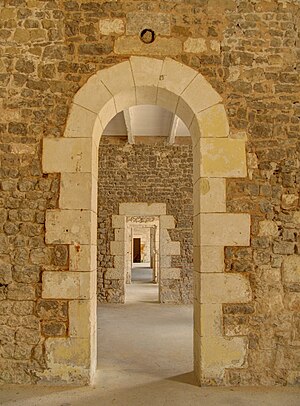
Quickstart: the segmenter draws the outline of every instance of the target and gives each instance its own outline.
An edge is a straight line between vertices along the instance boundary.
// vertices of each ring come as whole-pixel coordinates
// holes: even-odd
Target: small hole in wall
[[[147,44],[153,43],[155,39],[155,34],[153,30],[149,29],[145,29],[140,33],[140,37],[141,41]]]

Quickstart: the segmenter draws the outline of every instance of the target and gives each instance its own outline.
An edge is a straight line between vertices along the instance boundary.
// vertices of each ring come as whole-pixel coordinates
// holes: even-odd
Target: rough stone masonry
[[[251,246],[247,248],[225,248],[226,272],[246,274],[251,284],[253,300],[250,304],[228,304],[223,306],[223,329],[226,336],[239,335],[248,337],[247,364],[242,368],[228,368],[222,385],[295,385],[300,383],[299,361],[300,357],[300,291],[299,240],[300,219],[299,202],[299,166],[300,64],[299,37],[300,5],[298,0],[236,0],[86,1],[0,0],[0,176],[1,180],[0,221],[0,382],[5,383],[37,383],[39,373],[47,368],[45,346],[48,338],[68,336],[68,300],[46,300],[41,298],[41,280],[43,272],[68,270],[68,247],[45,245],[45,210],[57,207],[59,175],[43,175],[41,168],[41,141],[43,137],[62,137],[71,101],[79,88],[97,71],[128,59],[132,55],[169,56],[201,72],[223,98],[228,116],[232,135],[238,138],[248,136],[248,178],[227,180],[227,210],[233,213],[246,212],[251,215]],[[142,44],[138,35],[146,22],[157,36],[153,44]]]

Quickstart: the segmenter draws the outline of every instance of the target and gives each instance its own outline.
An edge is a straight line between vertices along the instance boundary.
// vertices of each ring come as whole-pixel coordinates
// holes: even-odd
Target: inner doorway
[[[141,263],[141,238],[133,238],[133,263]]]

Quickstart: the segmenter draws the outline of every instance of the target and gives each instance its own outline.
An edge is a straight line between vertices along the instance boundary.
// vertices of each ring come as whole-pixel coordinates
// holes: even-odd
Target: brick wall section
[[[123,140],[118,144],[108,142],[111,137],[102,137],[99,150],[98,216],[98,301],[120,302],[123,292],[120,282],[116,280],[108,280],[103,277],[107,268],[113,268],[113,258],[110,254],[110,241],[114,241],[114,236],[111,221],[112,214],[118,214],[119,204],[128,202],[167,203],[167,214],[175,216],[176,228],[170,231],[171,238],[175,241],[180,241],[182,257],[172,256],[173,266],[181,269],[181,280],[165,280],[161,286],[163,297],[176,303],[191,303],[193,298],[192,285],[192,221],[193,217],[192,194],[192,145],[148,145],[142,144],[130,145]]]
[[[233,212],[249,211],[252,218],[252,239],[250,249],[226,249],[227,272],[247,272],[252,285],[254,302],[251,306],[224,306],[225,333],[229,334],[232,329],[238,334],[249,334],[248,368],[227,372],[227,383],[240,385],[259,384],[299,384],[299,313],[300,307],[299,276],[296,257],[299,253],[299,157],[299,115],[300,111],[299,60],[299,0],[244,1],[240,0],[143,1],[72,1],[0,0],[0,158],[1,198],[0,231],[1,267],[0,382],[35,382],[37,371],[45,367],[43,345],[45,336],[68,332],[66,303],[54,301],[40,301],[40,280],[43,269],[58,270],[67,266],[67,255],[63,253],[63,264],[58,263],[53,248],[44,244],[44,210],[56,206],[58,192],[56,176],[43,177],[41,173],[40,148],[42,137],[58,137],[63,135],[68,109],[75,93],[93,73],[126,59],[137,51],[114,54],[115,43],[119,37],[117,51],[133,43],[131,37],[123,32],[127,21],[131,28],[137,16],[129,13],[153,14],[152,22],[166,43],[151,55],[160,57],[168,55],[200,71],[223,97],[233,133],[240,137],[242,132],[248,132],[248,147],[251,178],[228,182],[228,209]],[[122,19],[123,24],[116,24],[114,34],[100,34],[99,19]],[[162,30],[155,15],[158,11],[167,15],[168,30]],[[195,43],[188,37],[199,38]]]

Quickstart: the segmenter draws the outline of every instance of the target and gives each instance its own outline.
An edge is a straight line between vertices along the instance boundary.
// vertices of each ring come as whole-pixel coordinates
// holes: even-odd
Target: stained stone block
[[[100,74],[95,74],[88,79],[87,83],[83,86],[81,88],[76,94],[74,99],[74,103],[80,106],[97,114],[107,103],[112,97],[112,95],[101,81],[99,75]]]
[[[109,68],[101,70],[97,75],[97,80],[100,80],[113,96],[123,91],[127,91],[129,89],[134,87],[135,85],[131,68],[129,61],[124,62],[120,63]],[[118,78],[118,80],[115,79]]]
[[[118,18],[114,18],[116,19],[101,19],[99,22],[99,30],[102,35],[113,35],[115,34],[120,35],[124,33],[125,29],[123,20]]]
[[[243,303],[247,302],[251,300],[251,290],[249,282],[247,278],[242,275],[233,274],[217,273],[205,274],[207,273],[201,273],[201,303],[208,304],[235,303]]]
[[[95,147],[91,138],[44,138],[43,142],[42,165],[44,173],[73,172],[92,172],[96,157],[92,152]]]
[[[90,359],[90,343],[89,339],[85,338],[75,338],[48,338],[45,342],[45,347],[48,359],[48,366],[55,368],[61,369],[63,365],[66,372],[67,372],[68,366],[75,367],[83,366],[85,367],[89,367]],[[61,367],[59,368],[59,364]]]
[[[202,177],[246,177],[247,175],[246,159],[245,144],[245,140],[237,139],[217,138],[213,139],[205,138],[201,138],[198,144],[193,148],[195,149],[194,154],[201,156],[200,165],[200,172]]]
[[[159,88],[167,89],[169,91],[178,95],[182,93],[187,87],[195,77],[197,74],[196,70],[190,68],[183,64],[177,62],[170,58],[165,58],[163,64],[158,84]]]
[[[87,245],[91,244],[96,245],[97,221],[97,214],[88,210],[48,210],[46,213],[46,219],[45,223],[46,229],[46,244],[82,244]]]
[[[217,104],[197,114],[197,118],[199,125],[201,133],[201,137],[206,138],[211,138],[228,137],[229,133],[229,125],[226,113],[223,104]]]
[[[96,326],[96,302],[95,298],[92,300],[73,300],[69,302],[69,333],[70,337],[85,338],[89,338],[90,334],[90,331],[94,330]]]
[[[170,35],[170,14],[161,13],[157,13],[147,12],[148,13],[140,12],[129,12],[127,16],[126,34],[131,35],[140,34],[143,29],[151,27],[152,30],[158,35]]]
[[[212,87],[206,79],[199,73],[191,82],[181,95],[180,97],[187,103],[195,114],[212,106],[216,104],[221,102],[222,100],[220,96]]]
[[[88,138],[92,137],[94,129],[96,125],[101,125],[99,121],[95,112],[91,111],[86,108],[79,105],[73,103],[71,106],[64,135],[64,137],[75,138]],[[95,122],[98,121],[98,123]]]
[[[90,299],[92,294],[93,289],[92,285],[96,272],[87,272],[53,271],[44,271],[42,277],[42,298],[47,299]]]
[[[200,214],[200,239],[201,245],[214,246],[249,246],[250,242],[250,217],[248,214],[230,213],[215,213],[211,214],[207,213],[208,214]]]
[[[202,337],[200,342],[201,344],[201,361],[202,379],[222,379],[226,368],[238,368],[243,366],[245,359],[247,347],[246,339],[242,337],[235,337],[228,339],[219,336],[215,337],[210,336],[208,337]]]
[[[152,86],[157,86],[159,79],[162,67],[163,62],[162,60],[144,57],[136,57],[132,56],[130,59],[130,62],[132,69],[134,80],[136,87],[145,86],[143,87]]]
[[[97,269],[97,245],[88,245],[76,244],[69,246],[69,270],[75,272],[88,272],[93,271]]]
[[[62,173],[61,176],[59,206],[62,209],[82,209],[91,210],[97,213],[97,181],[91,173]]]
[[[160,275],[161,279],[180,279],[181,277],[181,269],[179,268],[161,268],[160,271]]]
[[[194,184],[194,216],[200,213],[219,212],[219,213],[226,212],[226,183],[225,179],[219,178],[201,178]]]

